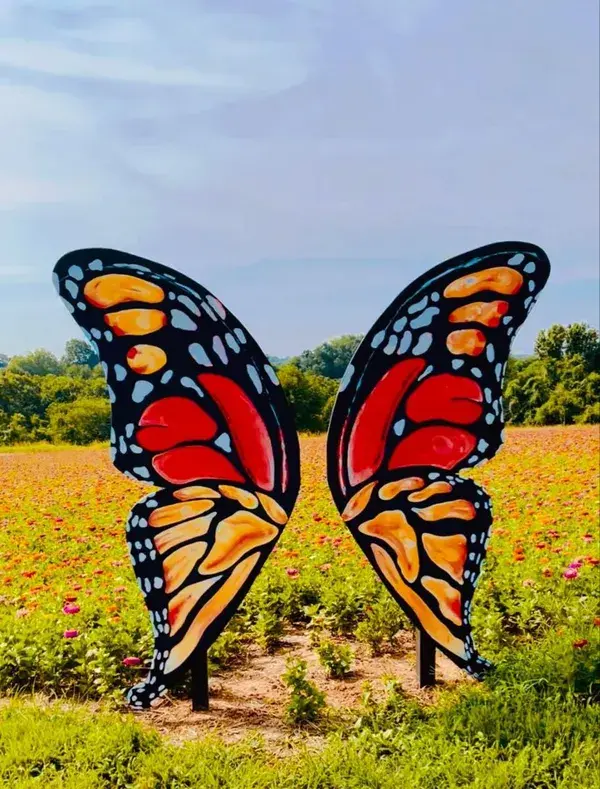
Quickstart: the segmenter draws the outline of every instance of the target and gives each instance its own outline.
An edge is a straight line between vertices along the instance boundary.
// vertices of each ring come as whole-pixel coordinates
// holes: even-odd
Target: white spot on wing
[[[137,381],[133,389],[131,397],[134,402],[139,403],[143,401],[153,390],[154,388],[153,384],[147,381]]]
[[[258,373],[256,369],[253,365],[247,364],[247,370],[248,374],[258,393],[262,393],[263,389],[262,382]]]

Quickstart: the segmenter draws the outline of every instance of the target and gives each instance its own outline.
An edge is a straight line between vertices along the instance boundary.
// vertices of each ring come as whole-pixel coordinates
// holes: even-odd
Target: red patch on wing
[[[143,429],[137,430],[136,437],[138,444],[148,451],[154,452],[169,449],[179,444],[210,440],[216,434],[217,424],[200,406],[190,399],[183,397],[172,396],[161,399],[148,406],[143,413],[139,421],[139,426]]]
[[[478,404],[483,401],[482,389],[474,379],[445,373],[429,377],[425,380],[412,392],[407,401],[406,408],[407,415],[413,422],[421,422],[438,419],[459,424],[471,424],[481,417],[482,407]]]
[[[463,429],[449,426],[429,426],[418,429],[400,442],[396,447],[393,452],[388,465],[390,469],[414,466],[431,466],[448,470],[452,469],[472,452],[476,443],[476,438],[469,432]]]
[[[239,482],[244,482],[244,478],[231,462],[221,453],[209,446],[194,445],[175,448],[154,457],[152,461],[153,467],[164,479],[173,484],[180,485],[203,479],[215,479]]]
[[[375,386],[362,406],[358,414],[350,436],[348,450],[348,474],[352,487],[360,484],[375,474],[383,459],[386,439],[396,410],[407,389],[425,367],[425,361],[420,358],[400,361],[386,373]]]
[[[272,490],[274,486],[274,458],[272,445],[265,423],[249,397],[237,383],[226,377],[212,373],[204,373],[197,377],[198,381],[210,395],[223,414],[228,425],[234,445],[246,471],[257,486],[265,490]]]

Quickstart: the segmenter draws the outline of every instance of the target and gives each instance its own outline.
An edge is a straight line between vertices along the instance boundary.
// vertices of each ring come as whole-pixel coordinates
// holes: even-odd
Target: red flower
[[[142,661],[140,658],[131,656],[132,657],[127,657],[123,659],[122,664],[129,667],[141,665]]]
[[[587,646],[589,642],[585,639],[580,639],[573,642],[573,647],[579,649],[583,648]]]
[[[296,568],[286,568],[286,574],[291,578],[295,578],[299,576],[299,570]]]

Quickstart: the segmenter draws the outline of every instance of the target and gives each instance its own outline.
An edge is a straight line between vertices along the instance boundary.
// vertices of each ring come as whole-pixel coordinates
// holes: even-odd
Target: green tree
[[[363,337],[362,335],[344,335],[321,344],[313,350],[306,350],[299,356],[289,361],[303,371],[310,372],[333,379],[341,379],[347,366]]]
[[[69,339],[65,345],[64,353],[61,362],[64,367],[75,365],[85,366],[92,368],[99,364],[99,358],[95,351],[86,341],[79,339]]]
[[[600,335],[598,330],[584,323],[574,323],[565,327],[559,324],[554,324],[546,330],[539,331],[535,345],[535,353],[541,359],[559,361],[566,357],[579,356],[584,360],[585,367],[587,372],[597,370],[600,364]]]
[[[326,406],[336,391],[338,386],[336,382],[328,378],[304,371],[292,364],[287,364],[278,369],[278,377],[294,412],[297,429],[302,431],[319,432],[325,430],[327,426]]]
[[[19,413],[30,419],[33,415],[43,416],[44,410],[41,393],[41,377],[20,372],[15,372],[7,368],[0,372],[0,408],[9,415]]]
[[[97,441],[105,441],[109,439],[110,431],[110,405],[107,399],[85,397],[69,403],[55,403],[48,408],[49,424],[49,431],[54,441],[76,444],[87,444]]]
[[[61,371],[61,365],[55,355],[44,349],[38,349],[26,355],[12,357],[9,362],[6,369],[18,373],[25,373],[31,375],[58,375]]]

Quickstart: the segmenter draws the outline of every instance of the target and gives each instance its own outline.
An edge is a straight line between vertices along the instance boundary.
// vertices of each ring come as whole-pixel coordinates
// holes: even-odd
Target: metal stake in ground
[[[192,711],[205,711],[209,709],[208,661],[207,651],[203,650],[197,653],[191,667],[191,675]]]
[[[436,682],[435,673],[435,655],[436,651],[434,641],[422,630],[419,627],[416,632],[417,672],[417,681],[420,688],[433,686]]]

